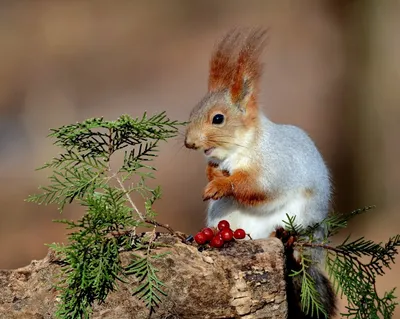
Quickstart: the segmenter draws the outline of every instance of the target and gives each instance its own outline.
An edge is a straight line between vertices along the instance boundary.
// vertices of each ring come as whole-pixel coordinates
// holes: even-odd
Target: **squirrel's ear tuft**
[[[216,92],[224,90],[229,87],[230,87],[234,73],[235,69],[235,58],[237,50],[237,43],[240,42],[240,38],[243,36],[239,29],[231,29],[225,36],[217,45],[212,55],[210,62],[210,67],[208,87],[209,92]]]
[[[246,104],[250,97],[257,95],[260,77],[262,69],[262,65],[259,61],[259,57],[266,43],[267,30],[263,29],[255,29],[248,33],[248,34],[241,46],[235,65],[231,82],[230,91],[231,99],[234,104]]]

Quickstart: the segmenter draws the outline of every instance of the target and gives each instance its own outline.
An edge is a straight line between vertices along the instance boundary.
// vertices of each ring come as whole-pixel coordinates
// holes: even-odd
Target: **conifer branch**
[[[391,317],[397,304],[394,294],[394,289],[379,296],[376,285],[376,278],[385,274],[385,268],[390,269],[391,264],[398,253],[398,248],[400,244],[400,235],[393,236],[385,243],[378,243],[362,238],[351,240],[349,235],[340,245],[335,246],[329,245],[329,237],[347,226],[348,220],[371,209],[372,206],[353,211],[347,215],[330,216],[321,222],[305,229],[296,224],[295,216],[287,216],[286,227],[287,233],[283,242],[295,239],[294,246],[300,254],[301,270],[292,272],[292,276],[302,276],[302,306],[305,311],[312,314],[315,310],[320,311],[321,301],[315,288],[315,283],[312,278],[306,276],[307,264],[311,265],[314,261],[308,257],[311,249],[322,249],[326,251],[326,267],[337,293],[339,292],[341,296],[345,295],[348,301],[347,313],[342,313],[343,317],[354,319],[378,318],[382,315],[385,319]],[[322,228],[326,230],[324,238],[315,238],[314,233]],[[365,257],[370,257],[369,261],[365,262]]]
[[[152,207],[153,203],[162,196],[159,187],[151,188],[146,185],[146,180],[153,177],[154,167],[148,164],[157,154],[159,143],[177,135],[179,126],[185,124],[170,120],[163,112],[150,117],[145,114],[140,118],[133,119],[125,114],[115,121],[107,121],[102,118],[89,119],[82,122],[53,129],[49,136],[55,139],[54,144],[62,148],[64,152],[39,169],[51,169],[50,185],[41,187],[42,193],[30,196],[27,200],[41,204],[58,204],[61,211],[66,204],[75,202],[85,207],[87,212],[78,221],[57,220],[71,230],[68,244],[64,245],[55,244],[51,245],[62,261],[63,267],[58,289],[61,293],[61,301],[57,314],[61,318],[88,318],[94,302],[103,303],[109,292],[115,290],[118,281],[127,281],[130,275],[134,275],[139,279],[140,285],[134,292],[144,301],[151,311],[156,307],[165,293],[162,289],[163,283],[157,278],[157,270],[152,264],[152,260],[162,257],[152,252],[156,248],[153,237],[149,239],[135,235],[137,227],[152,227],[154,233],[157,226],[163,227],[172,233],[177,234],[168,226],[154,221],[155,213]],[[127,267],[122,267],[119,255],[121,251],[135,251],[132,263]],[[124,159],[117,169],[111,168],[111,159],[118,150],[124,152]],[[133,192],[139,193],[143,197],[144,213],[141,212],[129,195]],[[117,182],[119,187],[113,185],[113,179]],[[125,186],[123,182],[129,182],[131,186]],[[137,176],[136,184],[131,180]]]
[[[115,177],[122,190],[123,190],[130,204],[137,214],[141,220],[141,221],[145,221],[145,219],[141,212],[140,212],[136,206],[133,202],[127,191],[124,186],[122,181],[116,176],[117,177]]]
[[[307,270],[312,263],[311,257],[306,254],[302,254],[302,257],[300,261],[300,270],[291,272],[290,276],[302,276],[301,296],[301,300],[302,310],[306,313],[312,316],[316,315],[318,318],[320,315],[327,316],[327,312],[323,305],[316,288],[316,284],[311,276]]]

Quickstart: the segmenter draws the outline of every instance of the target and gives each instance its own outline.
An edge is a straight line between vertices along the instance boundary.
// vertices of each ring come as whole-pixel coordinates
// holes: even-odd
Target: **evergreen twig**
[[[309,257],[310,249],[322,249],[326,251],[326,266],[331,279],[336,290],[341,296],[345,295],[348,301],[347,312],[340,314],[344,317],[353,319],[382,318],[387,319],[391,318],[397,304],[393,289],[382,296],[378,294],[376,283],[377,276],[383,276],[386,268],[390,268],[398,251],[400,244],[400,235],[393,236],[385,243],[378,243],[362,238],[351,240],[348,236],[340,245],[332,246],[329,242],[329,237],[335,234],[341,229],[345,228],[351,218],[370,210],[372,206],[354,211],[347,215],[341,215],[329,216],[321,222],[305,229],[296,224],[295,216],[287,216],[286,230],[297,239],[293,244],[300,254],[299,258],[301,265],[300,270],[292,272],[291,276],[302,276],[301,300],[303,309],[308,313],[325,313],[319,296],[313,278],[307,276],[306,268],[314,261]],[[321,238],[315,236],[315,232],[325,228],[325,236]],[[365,261],[368,256],[369,260]]]
[[[64,152],[39,169],[51,169],[50,185],[40,187],[41,193],[29,196],[28,201],[44,204],[56,203],[62,211],[66,204],[76,202],[85,207],[86,211],[83,217],[76,221],[57,220],[71,230],[69,237],[69,243],[65,245],[55,244],[50,245],[62,261],[63,266],[58,288],[61,293],[61,301],[57,313],[58,317],[67,319],[88,318],[95,302],[102,303],[110,292],[115,290],[118,281],[126,281],[129,275],[135,275],[141,284],[133,293],[143,300],[152,312],[165,294],[163,290],[164,284],[157,278],[157,271],[152,262],[161,256],[152,252],[155,247],[154,237],[148,239],[136,235],[136,227],[151,227],[155,232],[155,227],[163,227],[173,234],[177,234],[172,228],[154,221],[155,213],[152,207],[153,203],[162,196],[159,187],[151,188],[146,185],[146,180],[153,177],[154,167],[148,164],[157,154],[159,142],[164,141],[177,135],[179,126],[185,124],[170,120],[163,112],[150,117],[145,114],[140,118],[133,119],[125,114],[115,121],[107,121],[102,118],[89,119],[82,122],[53,129],[49,136],[55,139],[54,144],[62,148]],[[120,251],[136,251],[131,264],[125,267],[121,264]],[[137,192],[142,196],[144,203],[142,211],[129,195],[133,192]],[[112,158],[121,150],[125,156],[119,167]],[[130,185],[124,186],[129,181]]]

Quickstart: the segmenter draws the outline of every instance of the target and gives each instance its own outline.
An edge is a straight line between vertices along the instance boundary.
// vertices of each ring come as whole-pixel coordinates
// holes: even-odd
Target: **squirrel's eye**
[[[220,114],[216,114],[213,118],[212,120],[212,124],[222,124],[224,120],[224,115]]]

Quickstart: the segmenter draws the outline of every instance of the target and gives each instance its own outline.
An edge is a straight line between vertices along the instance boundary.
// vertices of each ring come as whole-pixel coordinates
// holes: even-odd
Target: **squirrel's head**
[[[257,29],[246,32],[239,30],[234,30],[228,33],[218,45],[211,59],[208,92],[205,96],[192,111],[186,131],[185,144],[187,148],[203,150],[206,156],[221,160],[225,159],[233,151],[239,147],[243,147],[243,140],[248,138],[256,129],[259,124],[259,116],[257,100],[258,86],[261,73],[261,65],[258,59],[265,43],[266,31]]]

